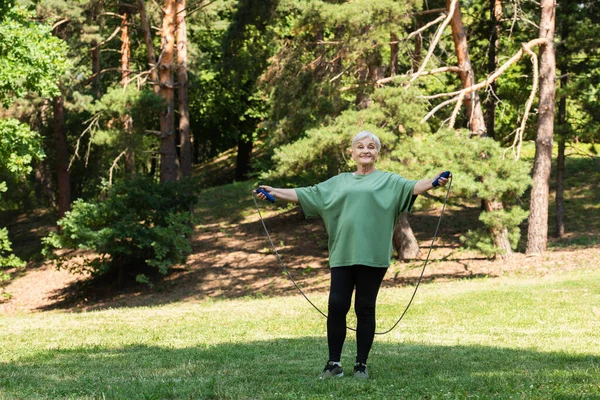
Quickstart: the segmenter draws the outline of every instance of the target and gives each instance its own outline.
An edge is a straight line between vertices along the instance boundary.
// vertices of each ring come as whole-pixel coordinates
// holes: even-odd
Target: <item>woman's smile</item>
[[[352,149],[352,159],[356,162],[358,169],[357,173],[371,173],[374,169],[374,165],[377,160],[378,156],[378,150],[377,145],[371,137],[368,137],[363,139],[356,142]]]

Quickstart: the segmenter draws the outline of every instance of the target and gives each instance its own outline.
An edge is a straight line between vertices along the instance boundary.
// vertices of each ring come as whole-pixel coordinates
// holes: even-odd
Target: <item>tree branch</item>
[[[419,76],[425,76],[430,75],[447,72],[457,72],[455,73],[461,72],[461,68],[457,66],[449,66],[447,67],[441,67],[433,70],[422,72]],[[380,86],[398,78],[409,76],[407,73],[402,75],[397,75],[380,79],[375,82],[376,84]],[[409,75],[411,76],[417,75],[414,73]]]
[[[422,119],[421,123],[425,122],[440,108],[458,100],[461,96],[465,96],[475,91],[480,90],[496,80],[500,76],[513,64],[520,60],[524,53],[530,54],[534,54],[531,49],[536,46],[540,46],[545,45],[548,41],[544,38],[538,38],[521,45],[523,47],[512,57],[494,72],[486,77],[484,81],[463,89],[457,91],[437,94],[430,96],[424,96],[425,99],[434,99],[444,97],[453,96],[452,99],[444,101],[437,106]]]
[[[429,60],[433,54],[433,52],[439,41],[443,32],[450,22],[454,13],[458,0],[452,0],[446,17],[442,23],[438,28],[433,40],[430,44],[428,51],[422,63],[417,72],[410,80],[411,83],[419,77],[423,72]]]
[[[433,9],[420,11],[412,14],[414,16],[418,16],[431,14],[438,13],[442,13],[446,11],[446,8],[436,8],[438,9]]]
[[[118,25],[116,28],[110,36],[105,40],[98,44],[94,47],[89,50],[92,51],[93,51],[105,44],[117,35],[117,34],[121,29],[120,25],[119,27]]]
[[[522,121],[520,126],[517,130],[515,136],[515,140],[512,147],[517,146],[517,153],[514,159],[519,160],[523,141],[523,136],[530,110],[532,106],[538,86],[539,76],[539,65],[537,56],[531,49],[525,48],[523,49],[531,56],[531,60],[533,65],[533,82],[532,89],[529,96],[525,109]]]
[[[109,170],[109,181],[108,183],[110,187],[112,184],[113,169],[117,166],[117,164],[120,158],[126,154],[127,149],[123,151],[122,151],[113,162],[112,165]]]
[[[521,59],[526,49],[530,51],[532,47],[544,45],[547,43],[547,39],[543,38],[538,38],[524,44],[522,44],[522,48],[512,57],[499,68],[487,77],[484,81],[466,88],[453,92],[442,93],[424,97],[427,99],[432,99],[451,96],[456,96],[463,92],[466,94],[476,91],[483,88],[496,80],[500,76],[513,64]]]
[[[415,31],[411,32],[406,38],[406,40],[408,40],[417,35],[429,28],[431,26],[436,24],[440,22],[446,18],[446,14],[442,14],[436,19],[424,25],[420,28]]]
[[[81,140],[85,135],[87,132],[91,132],[94,126],[97,126],[101,114],[97,114],[90,119],[85,123],[89,122],[89,124],[85,129],[80,135],[76,143],[76,145],[73,156],[72,156],[68,167],[67,170],[70,171],[72,165],[75,159],[75,158],[80,159],[79,153],[79,149]]]

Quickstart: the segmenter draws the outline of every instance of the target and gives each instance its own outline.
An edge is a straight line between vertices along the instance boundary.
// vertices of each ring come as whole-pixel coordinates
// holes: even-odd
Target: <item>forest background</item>
[[[129,280],[150,284],[187,259],[198,222],[198,196],[220,186],[235,193],[233,182],[246,182],[246,190],[260,181],[288,187],[312,184],[353,168],[347,152],[350,138],[364,128],[377,134],[384,143],[379,168],[417,179],[450,169],[454,175],[451,206],[477,210],[477,222],[462,225],[459,246],[488,258],[509,260],[515,251],[534,256],[545,253],[550,235],[571,240],[565,218],[574,203],[565,202],[566,158],[583,159],[594,175],[598,169],[600,62],[598,57],[600,8],[596,1],[408,1],[166,0],[162,2],[22,0],[3,2],[0,11],[0,182],[2,222],[0,233],[0,278],[5,284],[39,261],[41,253],[69,271],[106,278],[121,288]],[[12,251],[11,230],[35,211],[46,216],[42,239],[30,232],[37,243]],[[421,252],[407,215],[400,216],[394,237],[395,255],[401,260],[415,260]],[[418,203],[423,210],[433,207],[444,198],[439,190]],[[597,210],[598,183],[592,183],[585,193],[597,194],[586,207]],[[580,231],[578,239],[597,247],[598,237]],[[249,189],[238,197],[224,197],[231,204],[250,196]],[[549,219],[549,202],[555,203],[554,220]],[[550,184],[554,186],[555,199],[550,199]]]

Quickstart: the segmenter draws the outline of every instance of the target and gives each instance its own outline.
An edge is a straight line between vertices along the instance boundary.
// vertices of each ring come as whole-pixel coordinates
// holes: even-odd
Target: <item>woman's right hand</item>
[[[260,188],[264,190],[268,193],[274,197],[275,197],[273,193],[274,188],[270,186],[264,185],[259,185],[259,189]],[[257,193],[257,197],[262,200],[267,200],[267,197],[263,193],[254,191]]]

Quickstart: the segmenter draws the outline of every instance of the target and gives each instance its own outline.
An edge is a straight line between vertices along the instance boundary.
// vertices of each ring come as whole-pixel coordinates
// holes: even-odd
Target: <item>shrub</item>
[[[65,257],[55,257],[58,267],[68,269],[76,273],[90,273],[94,275],[105,275],[111,272],[118,272],[118,283],[122,286],[126,275],[135,275],[137,281],[148,282],[148,278],[142,272],[155,269],[164,276],[170,267],[178,263],[184,262],[191,249],[189,238],[193,232],[192,223],[192,208],[196,201],[196,187],[191,181],[157,183],[147,178],[137,178],[119,183],[108,189],[105,198],[93,201],[78,200],[73,203],[72,210],[57,222],[61,229],[58,233],[52,233],[44,239],[46,255],[51,254],[53,249],[80,249],[94,252],[93,256],[76,257],[73,253]]]

